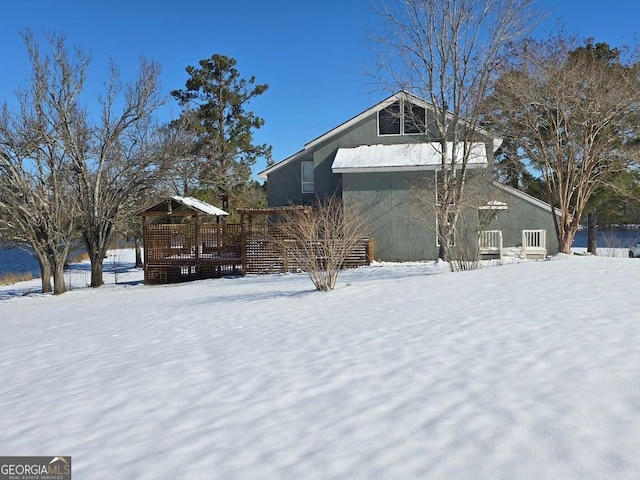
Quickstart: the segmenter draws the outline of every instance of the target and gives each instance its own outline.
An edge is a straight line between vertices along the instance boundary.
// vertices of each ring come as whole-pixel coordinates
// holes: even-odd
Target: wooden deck
[[[273,240],[274,231],[265,224],[258,225],[224,224],[149,224],[144,228],[145,282],[149,284],[159,284],[236,275],[295,272],[301,270],[293,255]],[[349,254],[343,267],[349,268],[367,265],[373,261],[374,244],[372,239],[363,239]],[[291,239],[291,245],[295,244],[295,240]]]

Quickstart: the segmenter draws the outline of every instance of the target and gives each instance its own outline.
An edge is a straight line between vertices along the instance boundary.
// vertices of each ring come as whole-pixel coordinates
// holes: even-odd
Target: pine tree
[[[184,89],[175,90],[170,93],[184,108],[180,121],[183,126],[188,124],[194,133],[194,141],[192,153],[195,157],[206,159],[199,173],[199,180],[202,186],[213,190],[214,194],[220,198],[224,210],[229,210],[229,201],[232,196],[245,190],[250,180],[252,166],[258,157],[264,157],[270,162],[271,147],[265,144],[254,145],[253,132],[263,126],[264,120],[245,108],[251,99],[264,93],[269,86],[265,84],[256,84],[254,75],[248,79],[241,78],[237,69],[235,59],[215,53],[211,58],[200,60],[199,67],[189,66],[185,69],[190,77],[187,81]]]

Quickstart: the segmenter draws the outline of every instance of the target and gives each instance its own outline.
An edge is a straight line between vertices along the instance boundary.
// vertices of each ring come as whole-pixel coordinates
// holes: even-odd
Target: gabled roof
[[[211,215],[220,216],[225,216],[230,215],[221,209],[196,198],[192,197],[172,196],[172,199],[192,209],[197,210],[203,213]]]
[[[277,163],[258,173],[258,178],[267,179],[268,175],[294,161],[313,147],[322,142],[345,131],[362,120],[395,102],[402,99],[408,99],[413,103],[427,109],[432,109],[432,104],[424,100],[409,92],[401,90],[383,100],[375,105],[346,121],[334,128],[305,144],[303,149]],[[497,137],[482,129],[478,128],[477,131],[486,136],[495,138]],[[494,144],[494,151],[497,147]]]
[[[323,141],[348,129],[370,115],[383,109],[395,102],[402,99],[410,99],[410,101],[424,108],[430,108],[431,104],[408,92],[404,91],[399,91],[370,108],[346,121],[329,131],[310,141],[304,146],[305,150],[314,146]]]
[[[181,207],[185,207],[189,210],[206,215],[221,216],[226,216],[230,214],[216,207],[196,198],[192,197],[173,196],[168,199],[148,208],[141,212],[142,216],[160,213],[172,215],[174,209],[176,210]]]
[[[508,185],[495,181],[494,180],[493,185],[520,198],[531,204],[535,205],[550,212],[551,212],[551,205],[547,203],[522,191]],[[556,216],[562,216],[562,212],[559,208],[554,208]]]

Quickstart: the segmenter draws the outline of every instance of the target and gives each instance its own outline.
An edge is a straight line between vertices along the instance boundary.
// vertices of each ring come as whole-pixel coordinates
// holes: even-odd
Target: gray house
[[[430,181],[435,182],[440,163],[439,148],[435,134],[431,129],[433,114],[430,104],[406,92],[399,92],[306,144],[302,150],[261,172],[259,176],[268,182],[268,207],[309,204],[334,194],[342,198],[343,203],[358,205],[367,215],[371,236],[375,241],[375,259],[389,261],[408,261],[438,258],[436,227],[428,228],[412,214],[416,183]],[[523,253],[544,255],[557,253],[558,249],[549,205],[515,189],[493,182],[493,155],[502,140],[484,131],[478,131],[477,142],[472,144],[468,165],[476,179],[484,185],[486,202],[479,207],[477,215],[488,214],[489,223],[483,226],[483,234],[479,237],[483,253],[500,255],[503,250],[512,247],[524,247]]]

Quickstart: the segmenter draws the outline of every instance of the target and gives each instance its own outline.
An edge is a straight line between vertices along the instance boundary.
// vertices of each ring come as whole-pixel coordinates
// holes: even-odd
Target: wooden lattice
[[[222,224],[204,223],[200,224],[196,223],[156,224],[149,223],[144,225],[145,282],[150,284],[169,283],[234,275],[293,272],[301,270],[295,260],[296,256],[281,245],[289,245],[295,249],[296,239],[278,238],[279,233],[270,224]],[[372,239],[363,239],[349,254],[344,267],[351,268],[370,264],[373,259],[374,244]]]

